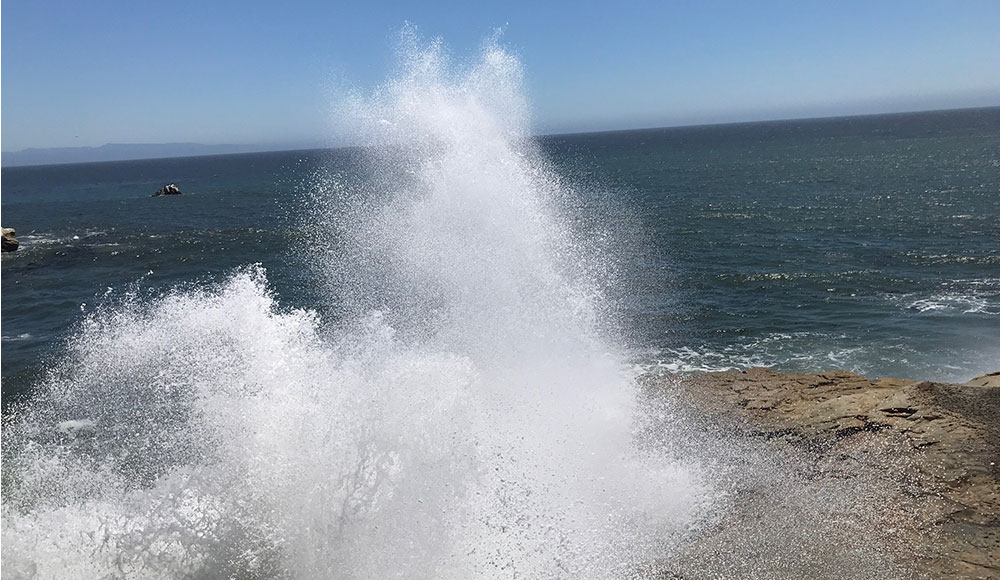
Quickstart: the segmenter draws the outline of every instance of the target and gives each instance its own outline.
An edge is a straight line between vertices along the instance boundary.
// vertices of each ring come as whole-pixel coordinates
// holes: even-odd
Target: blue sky
[[[183,142],[291,145],[324,143],[330,133],[329,112],[337,93],[348,90],[367,91],[384,80],[394,64],[395,41],[404,22],[412,22],[426,37],[441,37],[455,56],[472,55],[497,26],[504,28],[503,43],[521,58],[536,132],[562,132],[976,106],[1000,105],[1000,1],[985,1],[747,2],[697,1],[630,2],[538,1],[405,3],[362,0],[348,2],[200,1],[141,2],[6,0],[2,4],[2,92],[2,150],[13,151],[29,147],[95,146],[107,143]]]

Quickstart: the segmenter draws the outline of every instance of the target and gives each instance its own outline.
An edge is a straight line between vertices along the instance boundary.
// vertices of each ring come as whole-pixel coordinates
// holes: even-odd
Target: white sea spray
[[[599,276],[604,258],[573,233],[560,209],[569,192],[532,147],[518,59],[491,41],[468,68],[451,64],[439,42],[426,45],[408,30],[399,74],[375,93],[343,108],[360,121],[355,129],[367,145],[367,184],[316,176],[309,260],[339,318],[325,323],[312,311],[287,310],[271,295],[263,268],[250,265],[213,287],[175,291],[151,301],[126,297],[89,313],[34,399],[4,429],[3,573],[12,577],[243,578],[627,578],[677,544],[712,501],[695,460],[660,454],[650,442],[639,445],[637,389],[618,347],[604,333],[610,313]]]

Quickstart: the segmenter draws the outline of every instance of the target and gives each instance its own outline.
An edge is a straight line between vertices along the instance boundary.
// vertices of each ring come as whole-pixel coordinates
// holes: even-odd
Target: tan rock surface
[[[2,252],[12,252],[17,250],[19,246],[19,242],[16,237],[16,231],[12,228],[2,228]]]
[[[785,374],[762,368],[690,376],[648,378],[649,387],[668,390],[714,425],[722,425],[770,445],[797,449],[800,463],[809,463],[813,471],[804,487],[847,486],[861,490],[855,503],[869,503],[852,520],[857,529],[838,540],[830,534],[830,543],[850,541],[849,536],[866,536],[863,543],[886,542],[880,549],[901,565],[886,577],[993,579],[1000,575],[1000,372],[984,375],[962,385],[887,378],[872,380],[844,370],[815,374]],[[705,571],[687,574],[693,563],[724,552],[727,544],[752,541],[768,542],[768,538],[747,539],[747,521],[797,517],[774,490],[766,503],[736,502],[733,512],[691,547],[689,561],[679,559],[668,578],[725,577]],[[738,576],[767,578],[828,577],[821,567],[811,571],[802,565],[781,571],[768,562],[759,576],[729,566]],[[877,572],[843,577],[879,577]],[[837,518],[836,509],[826,519]]]

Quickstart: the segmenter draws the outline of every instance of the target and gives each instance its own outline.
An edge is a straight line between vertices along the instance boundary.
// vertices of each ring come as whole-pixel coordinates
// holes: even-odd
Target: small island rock
[[[181,193],[180,189],[174,184],[167,184],[162,188],[156,191],[152,196],[175,195],[180,195]]]
[[[2,228],[2,252],[12,252],[17,250],[19,246],[19,242],[15,236],[15,229],[11,228]]]

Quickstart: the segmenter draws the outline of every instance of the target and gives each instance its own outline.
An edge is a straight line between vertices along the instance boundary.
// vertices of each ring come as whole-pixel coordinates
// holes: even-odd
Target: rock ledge
[[[753,368],[742,371],[725,371],[685,377],[650,377],[647,385],[671,390],[679,400],[716,424],[728,421],[752,436],[780,440],[812,453],[824,466],[824,473],[871,477],[891,498],[885,524],[899,530],[901,558],[912,561],[921,578],[1000,578],[1000,371],[982,375],[962,385],[891,378],[870,379],[844,370],[813,374],[780,373],[764,368]]]

